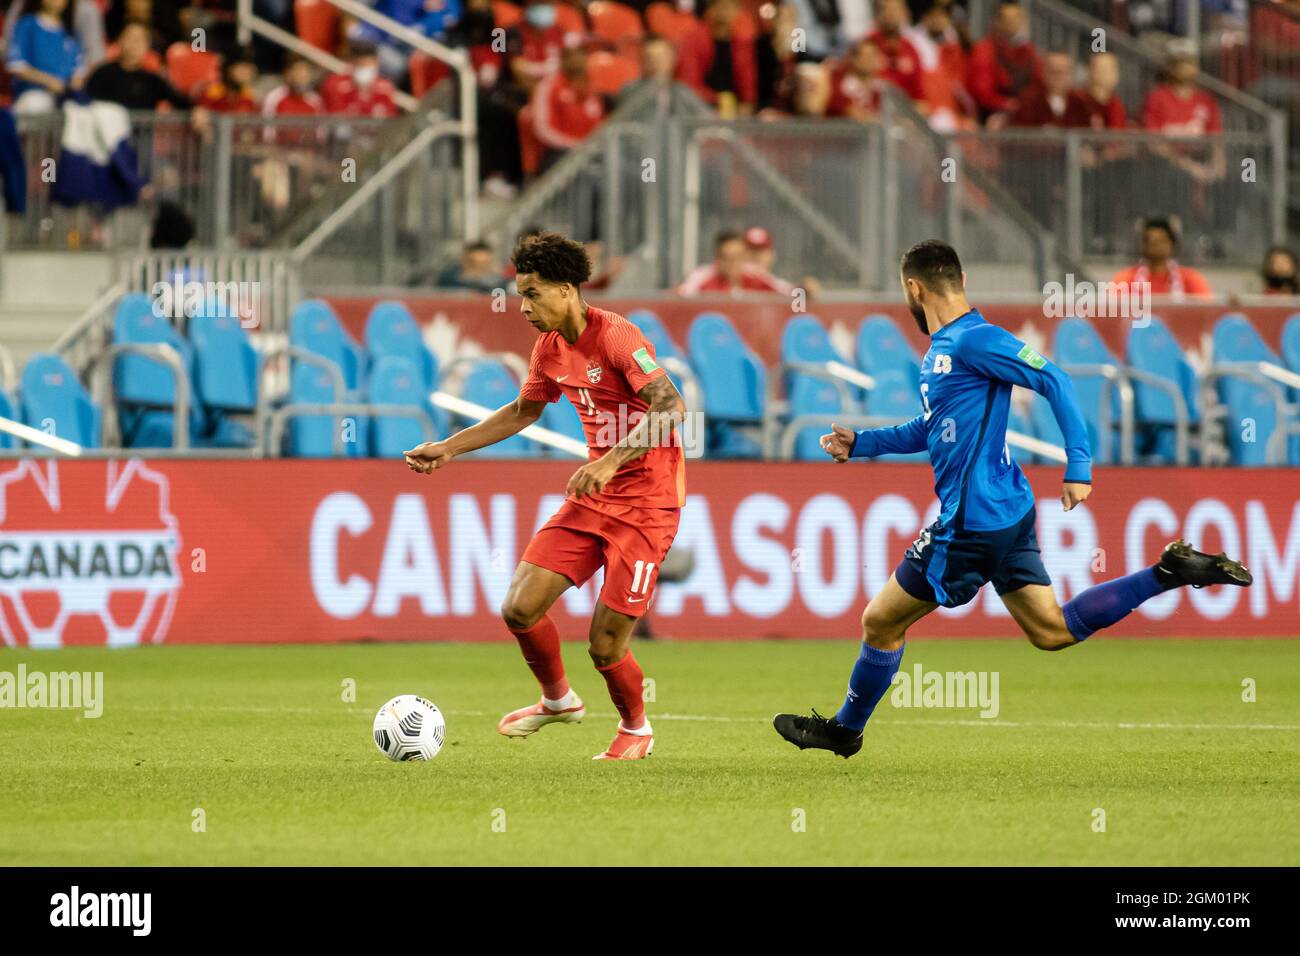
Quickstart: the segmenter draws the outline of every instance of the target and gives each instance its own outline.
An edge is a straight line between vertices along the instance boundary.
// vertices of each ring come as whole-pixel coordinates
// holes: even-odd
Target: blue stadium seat
[[[640,309],[628,312],[627,319],[636,325],[653,346],[658,359],[670,358],[686,361],[686,358],[656,314],[650,310]]]
[[[306,415],[293,417],[288,421],[286,454],[295,457],[309,457],[324,458],[335,457],[334,444],[334,430],[337,420],[327,416]],[[337,401],[332,378],[325,370],[303,363],[295,363],[291,371],[288,404],[329,404]],[[340,457],[359,457],[363,452],[354,450],[345,442]],[[358,428],[355,444],[359,444],[363,436]]]
[[[1227,377],[1218,381],[1218,398],[1228,409],[1224,432],[1232,462],[1241,465],[1267,465],[1269,439],[1278,426],[1276,405],[1270,389],[1241,378]],[[1221,317],[1212,330],[1212,349],[1213,363],[1249,362],[1270,362],[1281,365],[1279,357],[1270,349],[1247,319],[1242,314],[1232,313]],[[1249,436],[1243,422],[1254,420],[1253,440],[1246,440]]]
[[[1112,443],[1109,462],[1101,457],[1103,422],[1108,411],[1111,423],[1118,427],[1120,411],[1117,391],[1109,388],[1103,376],[1069,373],[1087,428],[1088,438],[1094,462],[1104,464],[1117,459],[1116,444]],[[1054,339],[1054,356],[1057,366],[1098,365],[1120,366],[1119,362],[1106,346],[1090,322],[1084,319],[1072,317],[1063,319],[1057,327]],[[1102,396],[1110,392],[1110,410],[1102,409]],[[1112,428],[1112,439],[1116,435]]]
[[[6,391],[0,388],[0,417],[16,421],[20,421],[14,401]],[[0,431],[0,449],[9,449],[17,447],[18,439],[6,432]]]
[[[1282,362],[1291,371],[1300,374],[1300,312],[1289,317],[1283,327],[1280,340]],[[1292,401],[1300,400],[1300,389],[1292,389],[1290,395]]]
[[[260,359],[247,333],[236,316],[222,314],[222,310],[210,308],[189,319],[189,337],[194,350],[194,388],[209,417],[210,433],[203,443],[212,447],[249,447],[257,442],[254,433],[231,416],[253,414],[257,409],[260,372]]]
[[[828,432],[830,420],[840,413],[847,411],[840,388],[823,378],[794,371],[787,373],[784,383],[790,418],[810,414],[825,416],[826,423],[818,426],[801,429],[795,441],[795,460],[829,460],[820,447],[820,436]],[[843,362],[843,357],[835,350],[825,327],[816,316],[800,315],[788,320],[782,332],[781,349],[782,361],[817,363],[832,361]]]
[[[866,318],[859,328],[856,339],[856,356],[857,367],[867,374],[877,378],[889,371],[900,370],[906,374],[910,387],[919,394],[920,363],[915,351],[895,322],[886,315],[871,315]]]
[[[353,397],[360,394],[363,388],[366,369],[365,354],[341,325],[333,309],[322,300],[305,300],[295,307],[290,320],[290,343],[333,361],[341,369],[346,387]]]
[[[514,400],[519,393],[519,384],[502,362],[494,359],[480,359],[474,363],[461,388],[460,397],[490,409],[496,409]],[[475,452],[475,456],[510,458],[534,457],[537,453],[537,446],[531,441],[516,435]]]
[[[143,355],[125,354],[115,358],[113,372],[114,396],[118,406],[119,422],[124,445],[132,448],[169,447],[173,444],[172,409],[176,400],[176,378],[171,366]],[[199,444],[207,430],[206,416],[202,400],[195,387],[194,349],[167,317],[156,315],[150,298],[142,293],[131,293],[122,298],[114,315],[113,344],[165,344],[176,350],[190,385],[189,441],[194,444]]]
[[[98,448],[100,444],[100,413],[93,403],[89,394],[68,365],[59,356],[49,353],[40,353],[29,359],[21,376],[20,389],[24,423],[89,448]]]
[[[760,359],[745,343],[730,321],[721,313],[705,312],[694,319],[688,332],[688,343],[692,364],[700,381],[708,431],[708,447],[712,457],[725,458],[757,457],[761,451],[759,443],[740,432],[736,426],[760,425],[763,418],[767,373]]]
[[[579,414],[567,397],[563,396],[559,401],[547,404],[538,423],[542,427],[585,443],[585,435]],[[572,457],[557,449],[544,445],[542,451],[546,456],[565,458]]]
[[[433,391],[438,381],[438,366],[434,356],[424,344],[419,327],[407,306],[399,301],[386,301],[375,304],[368,317],[365,332],[366,346],[372,368],[384,356],[394,356],[407,358],[415,364],[420,383],[427,393]]]
[[[883,368],[874,373],[877,386],[868,393],[866,410],[870,415],[887,416],[902,419],[911,419],[922,413],[918,387],[911,377],[910,370],[901,365],[891,368]],[[885,455],[876,460],[901,461],[928,461],[928,452],[908,454]]]
[[[1126,361],[1128,365],[1164,379],[1176,386],[1183,397],[1191,426],[1200,422],[1197,376],[1174,336],[1158,317],[1152,317],[1147,326],[1131,328],[1126,347]],[[1136,443],[1139,456],[1153,456],[1161,462],[1172,463],[1175,459],[1175,406],[1173,397],[1163,390],[1135,381],[1133,385],[1134,395],[1134,412],[1137,425]]]
[[[433,425],[435,439],[446,434],[445,415],[430,403],[422,372],[410,358],[388,355],[378,359],[371,372],[369,386],[369,399],[371,403],[411,406],[423,412]],[[376,416],[371,419],[369,432],[370,452],[373,457],[400,457],[404,451],[429,439],[420,423],[413,418],[389,416]]]

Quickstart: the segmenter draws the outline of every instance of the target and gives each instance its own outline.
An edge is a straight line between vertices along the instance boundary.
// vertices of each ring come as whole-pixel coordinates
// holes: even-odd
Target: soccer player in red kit
[[[602,566],[606,574],[589,630],[589,653],[621,718],[613,743],[594,759],[639,759],[650,755],[654,742],[642,699],[642,671],[630,650],[631,632],[651,599],[658,570],[676,534],[684,492],[683,450],[673,426],[685,412],[684,403],[638,328],[619,315],[591,307],[582,298],[580,286],[590,278],[590,262],[582,245],[556,233],[545,232],[522,239],[512,255],[523,316],[541,333],[533,349],[528,375],[517,398],[480,422],[440,442],[425,443],[405,453],[409,468],[427,475],[459,455],[504,440],[537,421],[546,405],[566,395],[580,414],[590,457],[569,479],[565,504],[537,533],[521,557],[502,607],[502,615],[541,687],[542,700],[503,716],[497,728],[505,736],[524,737],[553,722],[579,722],[586,713],[581,699],[569,686],[561,659],[559,633],[547,611],[568,588],[582,585]]]

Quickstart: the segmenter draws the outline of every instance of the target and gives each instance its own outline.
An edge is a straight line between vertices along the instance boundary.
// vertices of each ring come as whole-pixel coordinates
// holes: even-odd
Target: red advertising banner
[[[508,636],[496,613],[529,536],[559,505],[572,465],[561,462],[458,462],[433,476],[414,476],[398,461],[22,461],[0,464],[0,635],[9,646],[161,643],[498,640]],[[690,579],[658,587],[650,613],[656,633],[680,639],[856,638],[862,606],[885,582],[906,547],[935,512],[930,471],[923,465],[690,462],[687,471],[689,499],[674,548],[690,548],[696,561]],[[1038,533],[1046,564],[1062,601],[1090,585],[1151,564],[1164,542],[1182,535],[1202,549],[1239,555],[1256,575],[1254,587],[1172,591],[1145,604],[1108,636],[1300,636],[1300,479],[1293,470],[1098,469],[1091,501],[1066,515],[1060,509],[1058,469],[1027,469],[1039,496]],[[919,636],[1015,635],[1016,628],[989,586],[968,607],[934,613],[915,629]],[[552,611],[565,637],[584,638],[598,583],[568,592]]]

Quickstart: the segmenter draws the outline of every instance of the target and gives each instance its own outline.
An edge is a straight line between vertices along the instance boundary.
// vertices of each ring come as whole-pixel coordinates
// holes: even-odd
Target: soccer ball
[[[395,697],[380,708],[375,718],[373,726],[374,740],[380,750],[392,761],[431,760],[440,752],[446,738],[446,724],[443,714],[433,703],[419,696],[407,694]]]

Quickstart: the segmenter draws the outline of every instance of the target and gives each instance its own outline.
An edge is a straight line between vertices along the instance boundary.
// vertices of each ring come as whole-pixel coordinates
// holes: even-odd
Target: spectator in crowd
[[[782,113],[792,112],[795,69],[799,63],[810,59],[793,41],[798,24],[796,7],[786,1],[771,8],[772,16],[764,21],[763,29],[756,44],[756,60],[758,96],[756,107],[759,112],[766,110]]]
[[[796,117],[825,117],[831,95],[828,70],[821,63],[808,62],[797,65],[795,72],[793,113]]]
[[[1039,54],[1028,38],[1024,9],[1017,2],[1004,2],[999,5],[995,19],[988,35],[972,47],[968,60],[967,87],[981,114],[981,119],[1014,112],[1021,98],[1029,89],[1042,82],[1042,68]]]
[[[494,44],[495,20],[492,7],[492,0],[467,0],[463,14],[448,30],[446,42],[449,46],[468,50],[480,89],[492,88],[498,81],[505,51]]]
[[[409,28],[438,41],[446,41],[449,31],[462,15],[462,0],[379,0],[372,5],[375,12],[384,15]],[[406,78],[412,47],[393,38],[386,30],[358,20],[349,32],[349,43],[363,43],[375,49],[376,62],[385,77],[399,84]]]
[[[793,285],[775,276],[776,254],[773,237],[766,228],[755,226],[745,230],[744,234],[747,262],[750,268],[758,270],[760,274],[767,277],[781,294],[788,295],[793,291]],[[800,283],[809,296],[820,295],[821,287],[819,280],[812,277],[805,277]]]
[[[541,169],[546,170],[566,152],[583,141],[604,120],[605,110],[603,98],[590,87],[587,70],[587,53],[581,46],[574,46],[563,51],[560,71],[541,80],[534,89],[531,102],[534,133],[545,149]]]
[[[941,1],[928,4],[917,26],[934,52],[935,66],[926,80],[927,100],[932,108],[931,125],[943,124],[954,128],[961,125],[970,126],[978,113],[978,108],[966,88],[968,52],[964,37],[953,21],[950,5]],[[945,110],[949,115],[945,121],[942,117]]]
[[[84,51],[73,33],[72,10],[68,0],[28,0],[24,13],[17,21],[7,55],[6,66],[12,78],[13,110],[16,115],[49,112],[57,108],[59,99],[70,90],[80,90],[85,78]]]
[[[324,104],[315,88],[315,69],[311,61],[294,55],[289,61],[284,72],[284,83],[269,92],[263,102],[262,111],[264,116],[312,115],[324,113]]]
[[[674,82],[677,65],[677,49],[666,37],[651,33],[645,36],[641,45],[639,60],[641,73],[639,79],[625,86],[617,95],[616,100],[621,102],[631,97],[646,84],[652,84],[663,90],[669,89]]]
[[[1124,129],[1128,125],[1126,113],[1122,100],[1116,93],[1119,80],[1119,62],[1117,57],[1110,53],[1093,54],[1088,64],[1086,85],[1076,91],[1076,98],[1088,117],[1087,125],[1093,129]]]
[[[1171,217],[1152,217],[1141,224],[1141,258],[1136,265],[1120,270],[1112,279],[1112,283],[1148,283],[1150,295],[1169,296],[1177,301],[1187,297],[1206,297],[1213,294],[1209,281],[1197,270],[1181,265],[1173,258],[1178,245],[1178,221]]]
[[[750,26],[742,17],[739,0],[711,0],[696,28],[682,39],[679,47],[678,80],[691,87],[705,102],[718,105],[722,112],[751,113],[757,101],[757,59],[755,39]]]
[[[1172,44],[1164,80],[1149,92],[1143,109],[1142,124],[1145,129],[1173,136],[1202,136],[1221,132],[1222,126],[1219,109],[1213,96],[1199,87],[1196,82],[1199,72],[1194,44],[1179,42]]]
[[[855,43],[845,61],[833,67],[830,72],[830,92],[826,112],[828,117],[841,117],[862,121],[874,119],[880,108],[882,86],[888,81],[884,74],[884,57],[878,45],[865,37]]]
[[[69,0],[70,19],[66,28],[80,45],[85,64],[88,68],[96,66],[106,58],[105,32],[105,21],[97,0]],[[31,3],[26,0],[10,0],[3,27],[3,45],[6,61],[10,53],[18,21],[27,14],[39,11],[40,5]],[[117,29],[110,34],[116,36]]]
[[[1043,57],[1043,81],[1041,85],[1032,87],[1018,100],[1017,108],[1008,116],[1008,125],[1015,127],[1055,127],[1068,128],[1089,126],[1090,116],[1082,101],[1071,92],[1074,82],[1074,61],[1067,53],[1053,52]]]
[[[197,101],[204,108],[221,113],[250,113],[259,112],[254,90],[258,77],[258,70],[250,49],[237,46],[223,62],[221,78],[209,84],[202,92]]]
[[[492,247],[486,242],[480,240],[466,244],[458,262],[446,266],[436,278],[436,285],[441,288],[454,289],[468,289],[480,292],[491,293],[498,289],[505,289],[509,282],[496,260]]]
[[[394,97],[395,89],[390,81],[380,75],[380,63],[378,49],[375,44],[365,40],[353,40],[350,45],[350,71],[345,74],[331,74],[321,85],[320,93],[325,112],[339,115],[390,118],[400,115],[401,111]]]
[[[187,39],[180,17],[181,5],[174,0],[111,0],[104,17],[104,29],[109,37],[117,38],[127,22],[135,21],[142,22],[151,27],[151,41],[156,52],[162,54],[170,44]]]
[[[505,38],[507,65],[511,80],[525,93],[525,102],[539,81],[559,69],[562,52],[566,44],[565,30],[557,21],[555,3],[550,0],[528,0],[522,22],[509,30]]]
[[[176,109],[188,110],[191,105],[189,100],[178,92],[161,76],[145,68],[145,60],[151,51],[151,30],[146,23],[128,20],[117,39],[119,53],[116,61],[103,63],[92,72],[86,84],[87,94],[93,99],[117,103],[129,110],[153,110],[159,103],[168,103]]]
[[[1300,276],[1297,271],[1297,258],[1292,250],[1283,246],[1274,246],[1267,251],[1261,271],[1265,294],[1294,296],[1300,294]]]
[[[790,286],[748,261],[748,248],[744,237],[740,232],[726,231],[719,234],[715,241],[715,253],[713,262],[699,266],[686,277],[677,290],[680,295],[687,296],[714,293],[768,292],[788,295]]]
[[[868,28],[868,3],[863,0],[787,0],[794,13],[794,21],[791,25],[803,30],[804,48],[809,58],[819,61],[839,55],[850,38],[863,36]],[[852,16],[856,11],[861,13],[856,19]],[[785,44],[790,46],[788,35]]]
[[[904,35],[904,29],[908,26],[909,14],[905,0],[876,0],[876,17],[874,29],[866,38],[879,49],[883,57],[883,76],[902,90],[920,107],[925,107],[922,62],[919,53],[909,38]]]

